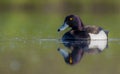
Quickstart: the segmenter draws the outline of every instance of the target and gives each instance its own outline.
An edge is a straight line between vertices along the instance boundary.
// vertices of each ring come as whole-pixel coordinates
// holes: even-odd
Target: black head
[[[74,15],[69,15],[65,18],[64,23],[58,30],[59,31],[65,30],[67,27],[71,27],[73,31],[74,30],[83,30],[84,27],[82,22],[80,18],[78,16]]]

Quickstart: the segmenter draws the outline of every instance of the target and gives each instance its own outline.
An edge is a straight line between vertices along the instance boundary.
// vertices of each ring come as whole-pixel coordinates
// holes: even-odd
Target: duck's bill
[[[58,30],[58,32],[62,31],[69,27],[68,24],[64,23]]]

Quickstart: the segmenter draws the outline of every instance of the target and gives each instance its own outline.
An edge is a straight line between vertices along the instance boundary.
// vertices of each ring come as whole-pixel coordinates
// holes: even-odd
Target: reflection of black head
[[[71,65],[78,64],[76,63],[80,62],[81,58],[82,59],[84,52],[84,50],[80,49],[76,49],[74,50],[70,53],[68,57],[65,58],[65,62]]]

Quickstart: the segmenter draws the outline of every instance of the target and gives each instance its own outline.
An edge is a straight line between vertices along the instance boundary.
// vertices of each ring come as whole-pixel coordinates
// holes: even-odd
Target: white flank
[[[91,40],[103,40],[107,39],[107,37],[106,33],[102,30],[97,34],[95,34],[89,33]]]

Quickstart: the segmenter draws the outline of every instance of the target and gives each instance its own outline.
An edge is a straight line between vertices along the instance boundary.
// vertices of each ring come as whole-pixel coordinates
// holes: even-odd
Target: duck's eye
[[[69,62],[72,63],[73,62],[72,57],[70,57]]]
[[[72,21],[74,19],[72,18],[68,18]]]

